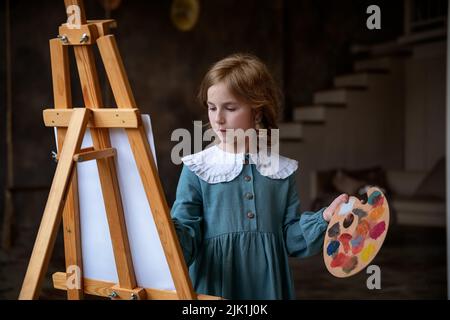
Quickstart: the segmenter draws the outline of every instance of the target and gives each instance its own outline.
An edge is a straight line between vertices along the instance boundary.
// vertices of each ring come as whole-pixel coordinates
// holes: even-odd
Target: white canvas
[[[127,230],[135,273],[138,286],[148,288],[154,288],[168,290],[174,290],[174,286],[149,205],[126,133],[124,129],[110,129],[111,146],[117,149],[116,166]],[[101,188],[97,168],[96,161],[77,163],[80,212],[83,267],[84,277],[92,279],[117,283],[118,279]],[[156,164],[155,150],[150,118],[149,115],[142,115],[142,120],[153,155]],[[91,136],[88,128],[83,140],[82,148],[93,146]]]

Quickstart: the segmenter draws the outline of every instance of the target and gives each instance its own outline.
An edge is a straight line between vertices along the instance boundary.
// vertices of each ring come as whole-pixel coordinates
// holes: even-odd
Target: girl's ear
[[[262,111],[263,110],[260,109],[256,110],[255,115],[255,123],[260,123],[262,120]]]

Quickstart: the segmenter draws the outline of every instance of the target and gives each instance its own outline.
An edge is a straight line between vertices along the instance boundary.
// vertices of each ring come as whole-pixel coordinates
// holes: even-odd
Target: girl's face
[[[208,115],[210,123],[213,129],[222,141],[226,143],[225,139],[226,133],[226,129],[238,129],[247,130],[255,127],[254,110],[248,105],[240,100],[232,94],[225,83],[221,82],[209,87],[207,93]]]

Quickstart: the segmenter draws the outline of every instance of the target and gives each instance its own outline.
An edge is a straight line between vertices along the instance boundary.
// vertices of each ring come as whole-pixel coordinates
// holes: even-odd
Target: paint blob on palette
[[[389,209],[387,201],[381,190],[375,187],[372,187],[367,190],[367,202],[363,203],[356,197],[350,197],[348,202],[340,205],[337,209],[329,223],[325,236],[324,242],[323,253],[325,264],[330,273],[339,278],[352,276],[366,267],[374,258],[380,249],[385,239],[388,230],[389,222]]]

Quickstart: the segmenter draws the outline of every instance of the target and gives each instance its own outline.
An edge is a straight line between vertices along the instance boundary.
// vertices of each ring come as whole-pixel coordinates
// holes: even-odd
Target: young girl
[[[208,111],[210,124],[221,142],[197,153],[182,158],[183,167],[171,213],[196,292],[206,294],[220,296],[227,299],[291,299],[295,298],[288,256],[307,257],[320,252],[328,222],[335,209],[340,203],[348,201],[348,195],[342,194],[327,207],[315,213],[307,212],[300,215],[300,206],[295,177],[297,161],[272,153],[268,156],[249,151],[249,140],[242,146],[235,146],[235,139],[227,140],[227,130],[277,129],[276,119],[279,106],[277,90],[274,82],[265,65],[257,58],[250,55],[234,54],[218,62],[208,71],[201,84],[199,98]],[[276,166],[269,165],[277,162]]]

